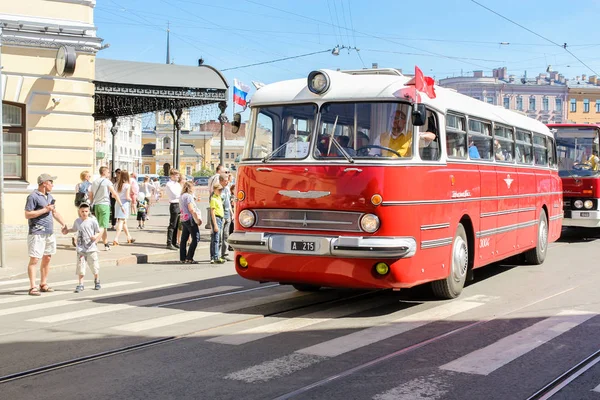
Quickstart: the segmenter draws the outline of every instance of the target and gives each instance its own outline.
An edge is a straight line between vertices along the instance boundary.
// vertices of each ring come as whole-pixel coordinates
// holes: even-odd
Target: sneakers
[[[95,280],[94,282],[95,286],[94,285],[94,290],[100,290],[101,288],[100,282],[99,280]]]
[[[178,250],[179,248],[171,244],[170,244],[166,246],[167,249],[172,250]]]
[[[107,243],[104,243],[105,252],[106,251],[110,251],[110,245],[107,241]]]
[[[220,258],[214,261],[218,264],[222,264],[226,262],[226,260],[222,258]]]
[[[226,261],[232,261],[232,258],[229,257],[229,254],[227,254],[221,257],[223,258],[220,258]]]
[[[83,291],[84,291],[84,285],[77,285],[75,291],[75,293],[79,293]]]

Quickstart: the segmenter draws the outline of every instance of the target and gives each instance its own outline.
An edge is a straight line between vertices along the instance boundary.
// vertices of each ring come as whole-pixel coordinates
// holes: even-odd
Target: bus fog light
[[[580,209],[583,207],[583,201],[581,200],[575,200],[573,204],[575,208]]]
[[[376,264],[374,268],[375,273],[380,276],[383,276],[389,273],[389,267],[386,263],[380,262]]]
[[[583,204],[585,209],[591,209],[593,206],[593,201],[589,200],[586,200]]]
[[[247,228],[251,227],[255,222],[255,215],[252,211],[248,210],[242,210],[239,215],[238,218],[239,223],[244,227]]]
[[[242,256],[241,255],[238,259],[238,264],[240,268],[242,268],[246,269],[248,266],[249,265],[247,260]]]
[[[376,215],[372,214],[366,214],[361,218],[360,223],[360,225],[362,230],[368,233],[372,233],[378,230],[380,226],[380,221],[378,217]]]

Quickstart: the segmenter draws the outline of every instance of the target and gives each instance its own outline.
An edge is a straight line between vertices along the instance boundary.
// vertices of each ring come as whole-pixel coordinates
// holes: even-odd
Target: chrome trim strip
[[[328,196],[332,193],[328,191],[310,191],[302,192],[295,190],[280,190],[278,193],[283,196],[292,198],[307,199],[315,199],[324,197]]]
[[[260,167],[256,169],[257,171],[262,172],[272,172],[272,168],[264,167]]]
[[[562,219],[564,218],[564,214],[557,214],[559,215],[551,216],[549,219],[552,221]]]
[[[534,207],[528,207],[530,208],[526,208],[509,210],[495,212],[483,213],[479,216],[482,218],[493,216],[504,215],[525,212],[534,211],[538,208]]]
[[[421,241],[421,249],[427,249],[446,246],[452,244],[453,240],[454,239],[450,237],[450,238],[437,239],[433,240]]]
[[[518,195],[506,196],[477,197],[448,199],[430,200],[399,201],[384,201],[381,206],[399,206],[408,205],[431,204],[439,204],[458,203],[478,201],[500,200],[503,199],[526,198],[531,197],[539,197],[551,195],[562,195],[562,192],[549,192],[545,193],[539,193]]]
[[[451,224],[447,223],[439,223],[441,224],[422,225],[420,228],[421,231],[432,230],[449,228]]]
[[[345,167],[344,172],[350,172],[352,171],[359,172],[359,173],[363,171],[362,169],[358,168],[346,168]]]
[[[476,237],[478,238],[490,236],[497,234],[504,233],[528,227],[537,225],[538,220],[533,220],[527,222],[510,225],[498,228],[488,229],[490,230],[481,231],[476,233]]]
[[[300,220],[284,219],[280,219],[264,218],[260,220],[262,221],[273,222],[279,222],[294,223],[303,224],[303,226],[307,226],[308,224],[315,223],[319,223],[336,225],[353,225],[353,223],[351,222],[338,221],[318,220]]]

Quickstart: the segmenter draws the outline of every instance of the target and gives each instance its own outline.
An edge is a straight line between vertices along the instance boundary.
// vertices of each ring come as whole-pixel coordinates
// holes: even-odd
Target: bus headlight
[[[373,233],[379,229],[380,225],[380,221],[378,217],[376,215],[372,214],[365,214],[360,220],[360,225],[362,230],[368,233]]]
[[[255,222],[255,215],[252,211],[248,210],[242,210],[239,215],[238,218],[239,223],[244,227],[247,228],[251,227]]]
[[[323,72],[319,71],[312,71],[308,77],[308,87],[311,92],[317,94],[321,94],[327,91],[329,87],[329,79],[327,75]]]
[[[584,208],[587,209],[591,209],[593,206],[593,201],[589,200],[586,200],[583,204]]]
[[[583,206],[583,201],[581,200],[575,200],[573,204],[576,209],[581,209]]]

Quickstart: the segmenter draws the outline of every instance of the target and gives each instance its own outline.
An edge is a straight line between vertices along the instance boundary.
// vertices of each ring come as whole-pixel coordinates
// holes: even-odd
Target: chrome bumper
[[[405,258],[414,256],[417,248],[416,240],[411,237],[365,237],[343,236],[331,237],[307,235],[260,233],[255,232],[233,232],[226,242],[237,251],[243,251],[276,254],[289,254],[311,256],[323,256],[353,258]],[[313,243],[313,250],[292,250],[292,242],[306,242]]]

